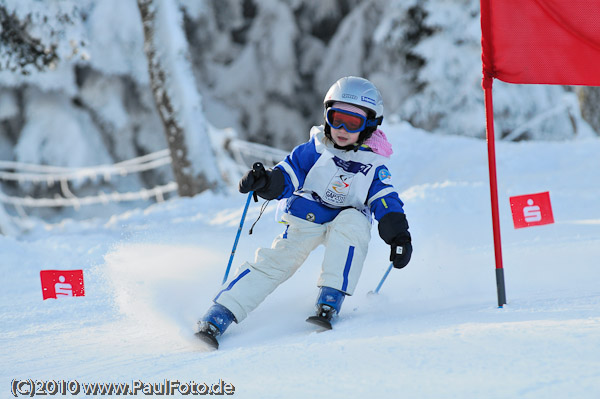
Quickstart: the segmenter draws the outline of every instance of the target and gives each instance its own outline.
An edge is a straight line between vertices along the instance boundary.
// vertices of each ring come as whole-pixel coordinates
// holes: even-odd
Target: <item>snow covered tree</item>
[[[435,133],[464,135],[478,137],[485,137],[485,116],[481,83],[481,33],[479,13],[479,0],[423,0],[418,2],[423,11],[424,26],[430,30],[430,34],[420,36],[410,51],[424,62],[417,70],[414,95],[402,102],[399,115],[414,125]],[[563,139],[589,132],[589,128],[580,116],[578,107],[570,91],[560,86],[538,85],[510,85],[496,80],[494,86],[495,120],[498,137],[511,140],[536,139]],[[400,28],[393,26],[388,36]]]
[[[578,87],[577,92],[581,107],[582,116],[591,126],[595,130],[596,134],[600,135],[600,114],[598,111],[600,108],[600,87]]]
[[[80,6],[77,2],[68,0],[46,4],[38,1],[26,0],[5,0],[0,5],[0,70],[29,76],[33,72],[56,68],[58,62],[62,59],[72,59],[85,56],[82,50],[86,43],[82,38]]]
[[[0,4],[0,127],[0,159],[5,160],[74,168],[114,163],[163,149],[166,142],[152,98],[143,48],[143,35],[139,10],[135,2],[115,0],[96,1],[92,0],[2,0]],[[78,197],[97,194],[99,190],[129,192],[166,184],[174,179],[167,166],[143,173],[122,175],[113,180],[107,175],[69,181],[69,190]],[[52,179],[32,182],[1,181],[6,195],[44,197],[53,197],[63,192]],[[52,217],[58,213],[46,209],[29,208],[25,211],[32,216]],[[94,210],[85,207],[76,217],[94,216]],[[116,208],[106,206],[108,212]],[[60,209],[59,214],[70,210]]]
[[[423,20],[425,16],[420,0],[395,1],[391,0],[372,0],[353,5],[340,23],[326,49],[316,72],[316,87],[326,88],[340,77],[346,75],[358,75],[368,78],[379,88],[383,95],[387,116],[398,113],[399,107],[415,93],[418,87],[415,83],[418,71],[423,64],[423,60],[415,56],[412,50],[416,43],[430,33],[430,29],[423,26]]]
[[[205,1],[205,7],[199,10],[186,5],[186,14],[188,18],[187,31],[193,50],[196,71],[203,94],[207,99],[211,121],[219,127],[233,127],[240,131],[242,137],[280,147],[293,147],[306,137],[306,129],[299,129],[305,122],[303,113],[305,109],[303,95],[306,91],[298,76],[298,61],[296,41],[300,36],[293,11],[285,0],[268,0],[257,2],[250,0]],[[284,124],[274,122],[273,115],[278,115],[279,120],[287,120]]]
[[[157,108],[163,123],[172,158],[173,170],[178,186],[180,196],[192,196],[207,189],[215,189],[220,185],[217,164],[214,158],[205,120],[201,110],[201,99],[197,90],[189,59],[187,43],[183,30],[182,16],[176,4],[168,0],[137,0],[142,18],[145,44],[144,48],[148,62],[151,84]]]

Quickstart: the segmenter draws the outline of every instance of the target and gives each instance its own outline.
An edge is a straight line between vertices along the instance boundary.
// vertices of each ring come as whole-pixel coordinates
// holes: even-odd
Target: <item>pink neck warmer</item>
[[[377,129],[371,136],[370,138],[366,140],[364,144],[370,147],[375,153],[383,156],[389,158],[393,154],[392,145],[388,141],[383,131]]]

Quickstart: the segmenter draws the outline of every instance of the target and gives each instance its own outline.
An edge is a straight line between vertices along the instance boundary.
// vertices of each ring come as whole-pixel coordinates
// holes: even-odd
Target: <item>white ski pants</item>
[[[283,219],[288,225],[286,231],[275,239],[270,248],[258,248],[254,263],[246,262],[237,269],[235,276],[222,286],[214,301],[228,308],[239,323],[268,296],[278,286],[294,274],[313,250],[323,243],[326,248],[321,273],[317,285],[334,288],[349,295],[353,294],[362,270],[370,239],[371,223],[364,215],[352,207],[343,211],[331,222],[323,224],[313,223],[288,214],[283,214]]]

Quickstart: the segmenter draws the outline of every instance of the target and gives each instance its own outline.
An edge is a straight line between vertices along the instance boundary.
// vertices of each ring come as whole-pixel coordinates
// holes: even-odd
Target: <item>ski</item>
[[[204,331],[200,331],[195,333],[196,338],[197,337],[203,342],[210,348],[214,350],[218,350],[219,346],[219,344],[216,338],[212,335]]]
[[[332,329],[332,325],[330,321],[323,317],[317,316],[311,316],[306,319],[307,322],[317,326],[321,327],[323,332],[324,331],[330,330]]]

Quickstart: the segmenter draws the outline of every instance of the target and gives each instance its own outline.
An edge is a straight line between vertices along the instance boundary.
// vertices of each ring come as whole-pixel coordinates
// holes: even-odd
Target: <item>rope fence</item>
[[[74,168],[6,161],[0,161],[0,181],[15,182],[20,185],[25,184],[46,184],[51,187],[58,183],[60,187],[60,194],[56,194],[54,198],[34,198],[30,196],[23,197],[6,195],[0,189],[0,203],[14,206],[21,217],[25,215],[24,208],[43,208],[72,207],[76,210],[83,206],[89,205],[153,199],[159,202],[164,201],[165,195],[177,192],[177,183],[173,181],[166,184],[131,192],[118,192],[106,193],[100,190],[94,195],[79,197],[75,195],[69,187],[69,183],[89,180],[94,181],[101,177],[105,182],[109,182],[114,178],[124,177],[131,174],[149,171],[171,164],[172,160],[168,148],[159,151],[113,164]],[[260,161],[267,166],[272,166],[279,162],[288,154],[284,151],[259,144],[236,139],[232,139],[226,143],[225,148],[241,171],[247,171],[255,161]]]
[[[225,144],[225,149],[229,151],[234,161],[240,168],[242,172],[244,172],[251,168],[254,162],[261,161],[265,166],[270,167],[275,165],[284,159],[288,154],[288,152],[261,144],[235,139],[236,140],[231,140]]]

